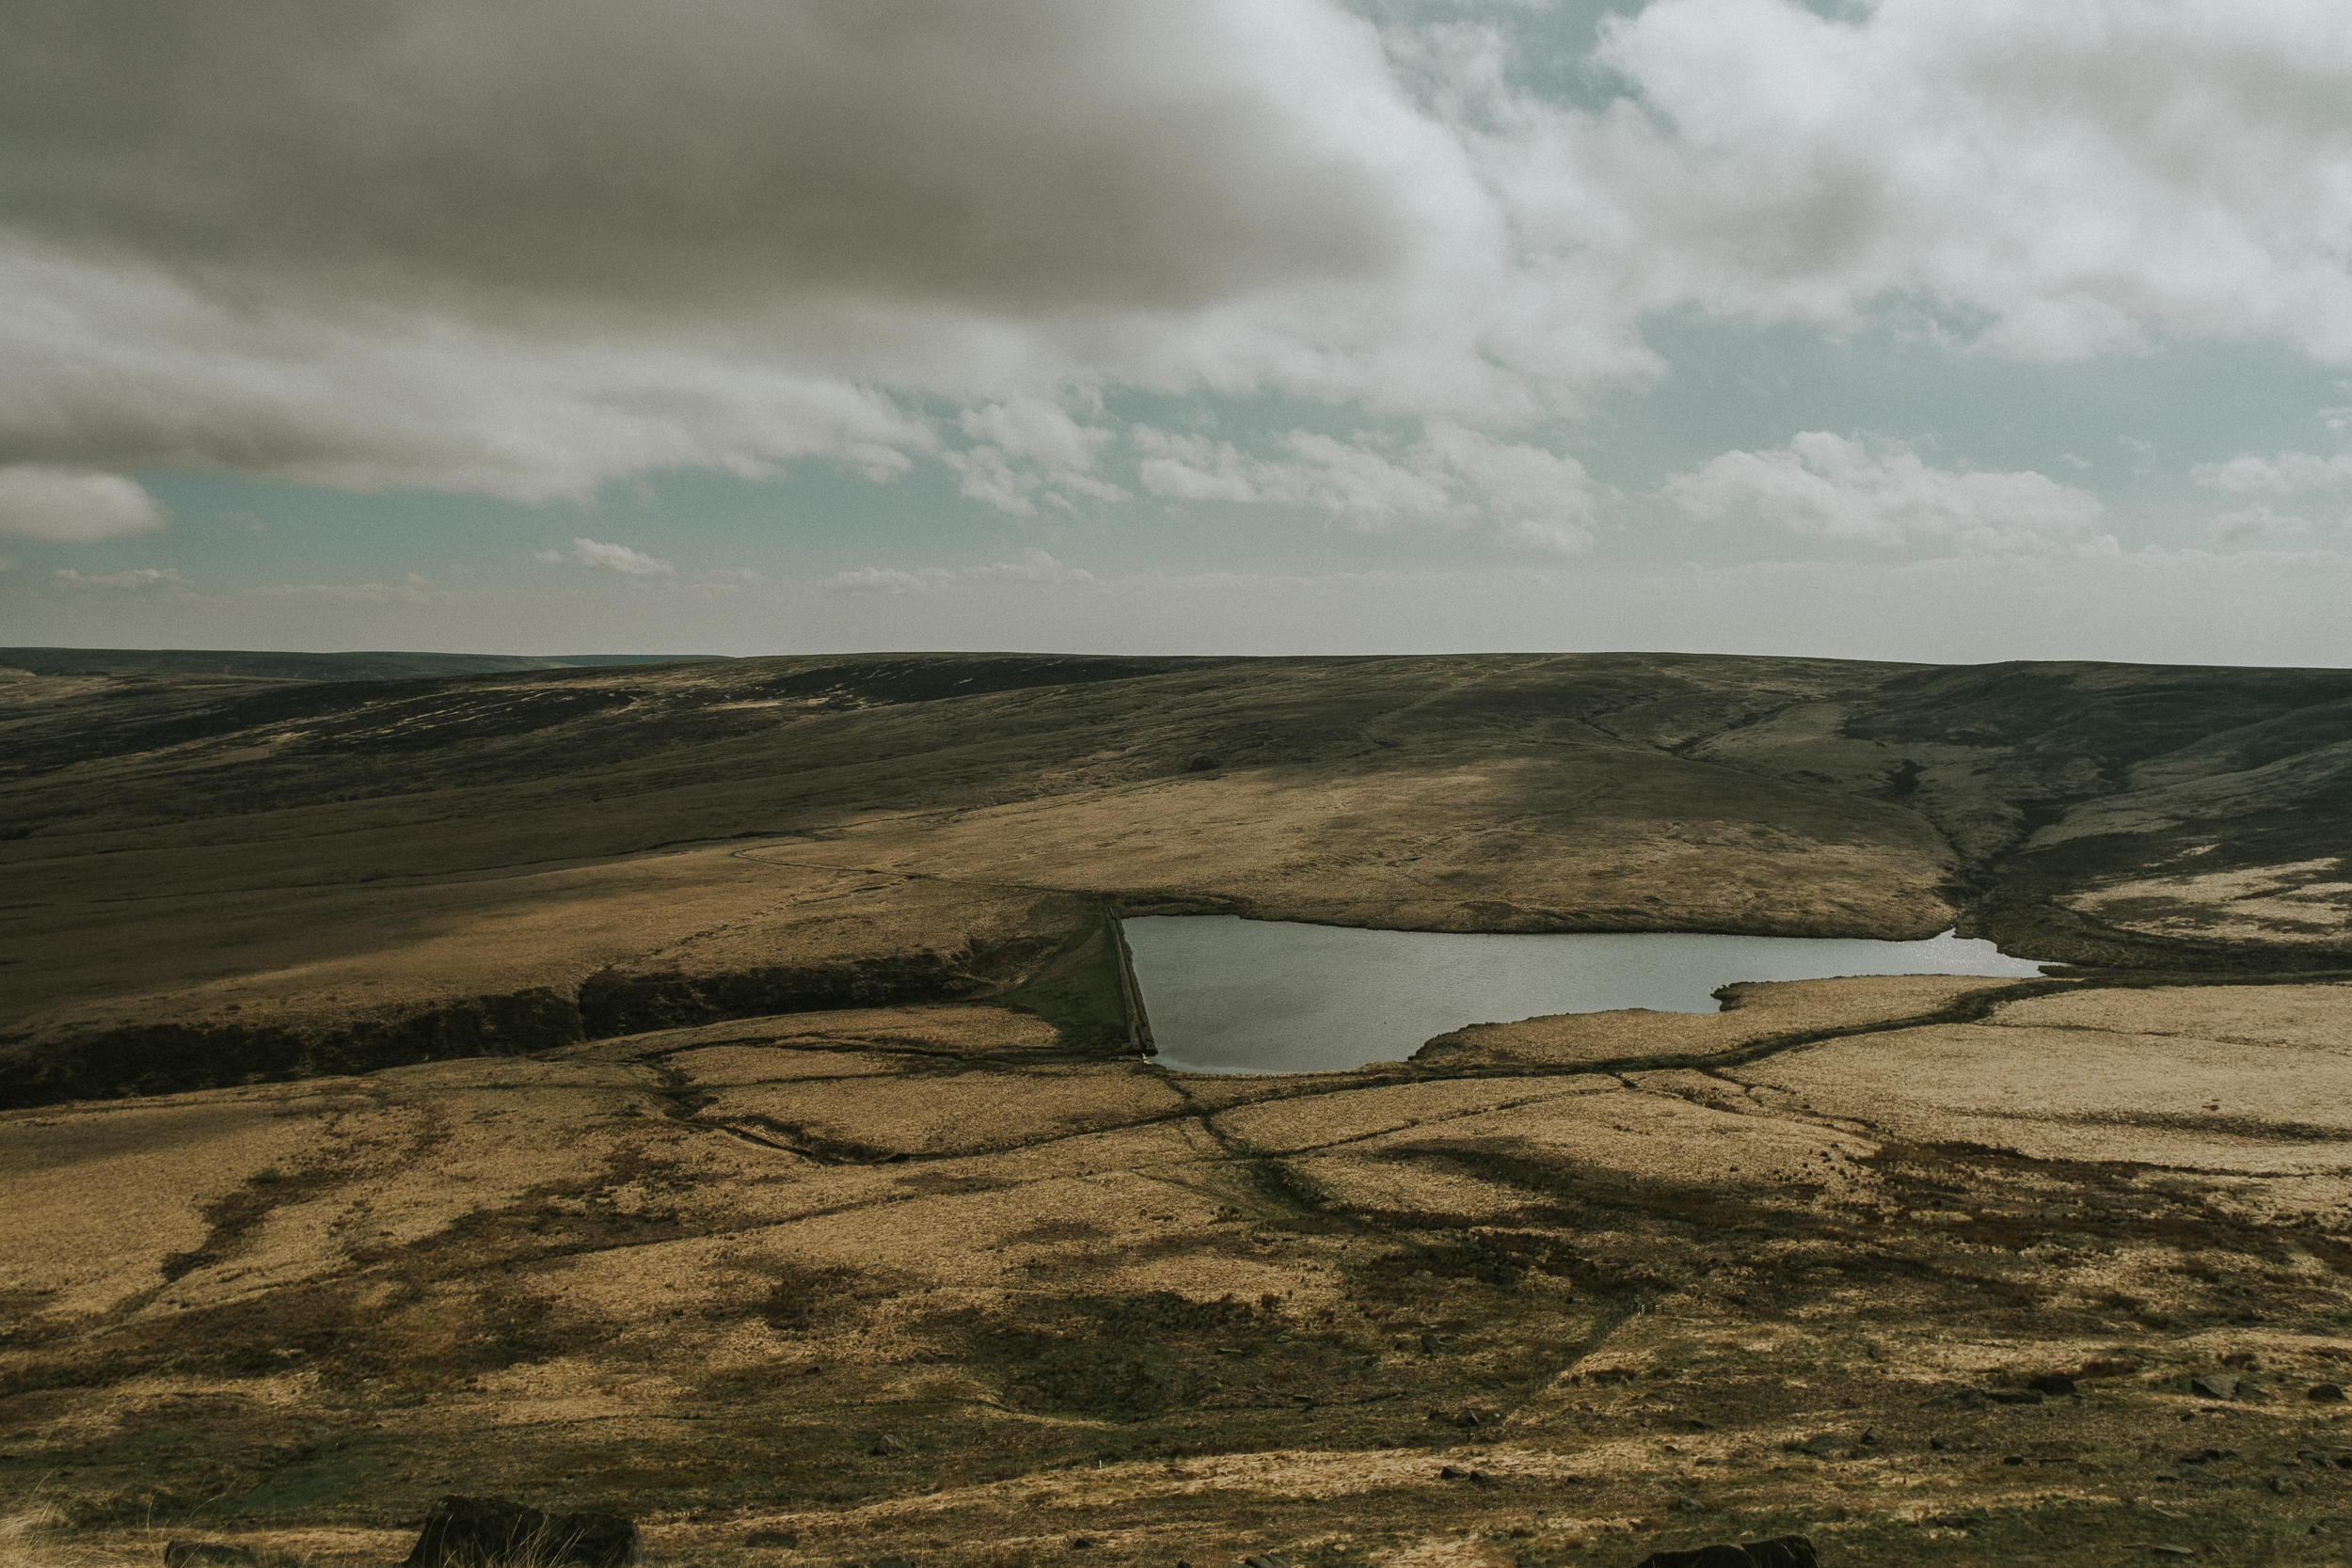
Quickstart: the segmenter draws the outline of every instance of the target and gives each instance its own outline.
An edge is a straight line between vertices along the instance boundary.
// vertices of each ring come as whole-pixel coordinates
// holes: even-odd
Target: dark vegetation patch
[[[199,1207],[199,1215],[207,1227],[205,1238],[193,1250],[164,1255],[160,1272],[167,1284],[235,1257],[275,1209],[334,1189],[349,1177],[349,1169],[338,1161],[318,1161],[299,1166],[291,1173],[273,1166],[257,1172],[239,1186]]]
[[[811,699],[841,709],[943,701],[1004,691],[1101,683],[1214,667],[1232,661],[1211,658],[1126,658],[1076,656],[881,656],[792,672],[746,689],[760,696]]]
[[[1088,1053],[1137,1054],[1149,1052],[1151,1037],[1119,921],[1108,910],[1096,910],[1082,919],[1073,936],[1016,986],[989,997],[992,1002],[1037,1015],[1055,1027],[1062,1046]]]
[[[1877,1173],[1896,1203],[1892,1209],[1867,1214],[1879,1223],[1896,1223],[1906,1210],[1933,1209],[1968,1216],[1966,1240],[1973,1245],[2014,1254],[2055,1245],[2086,1250],[2153,1244],[2185,1253],[2219,1252],[2283,1261],[2307,1254],[2338,1276],[2352,1276],[2352,1243],[2340,1234],[2347,1216],[2312,1211],[2268,1220],[2215,1202],[2229,1190],[2221,1181],[2183,1180],[2162,1185],[2162,1168],[2130,1163],[2038,1160],[2009,1150],[1970,1144],[1888,1140],[1855,1163]]]
[[[788,1261],[763,1271],[772,1278],[756,1314],[772,1328],[788,1333],[807,1333],[837,1325],[846,1317],[866,1307],[897,1299],[906,1289],[905,1282],[872,1270],[863,1270],[844,1264],[805,1264]]]
[[[239,1301],[170,1312],[171,1285],[126,1302],[110,1324],[89,1325],[73,1348],[29,1354],[0,1373],[0,1397],[43,1388],[109,1386],[148,1377],[248,1379],[306,1370],[333,1391],[408,1402],[479,1373],[580,1351],[609,1340],[611,1326],[564,1304],[527,1275],[529,1265],[563,1257],[675,1239],[696,1233],[660,1197],[684,1191],[672,1167],[637,1144],[613,1150],[600,1177],[536,1186],[505,1204],[460,1214],[441,1231],[408,1243],[355,1246],[349,1275],[281,1287]],[[350,1179],[351,1172],[332,1160],[282,1172],[264,1172],[204,1209],[211,1229],[198,1250],[171,1258],[165,1270],[174,1282],[196,1269],[232,1260],[277,1205],[304,1200]],[[656,1200],[643,1207],[624,1207],[618,1188]]]
[[[580,1010],[572,1000],[544,987],[507,994],[471,998],[405,1015],[358,1019],[311,1030],[236,1023],[165,1023],[132,1025],[66,1037],[35,1053],[19,1053],[0,1062],[0,1108],[38,1105],[76,1099],[110,1099],[180,1092],[338,1074],[353,1074],[429,1061],[517,1054],[576,1043],[583,1037]]]
[[[1531,1268],[1552,1272],[1553,1265],[1564,1263],[1568,1253],[1559,1237],[1546,1233],[1473,1228],[1464,1231],[1460,1243],[1411,1246],[1359,1266],[1359,1277],[1390,1283],[1413,1275],[1442,1279],[1473,1279],[1484,1284],[1506,1287],[1518,1285]],[[1391,1221],[1437,1218],[1438,1216],[1382,1216]],[[1431,1228],[1416,1224],[1410,1228]]]
[[[2011,662],[1982,666],[1924,669],[1887,680],[1869,692],[1843,726],[1848,736],[1899,745],[1907,740],[2015,750],[2055,774],[2088,759],[2109,788],[2124,788],[2129,766],[2217,740],[2269,761],[2288,752],[2269,749],[2290,735],[2326,736],[2325,745],[2352,732],[2352,673],[2320,670],[2180,667],[2137,671],[2128,683],[2106,678],[2111,666]]]
[[[2352,812],[2352,766],[2345,767],[2332,788],[2337,799],[2306,798],[2272,809],[2238,812],[2224,822],[2193,821],[2160,832],[2086,835],[2010,858],[1974,912],[1975,929],[2011,950],[2074,964],[2151,972],[2147,984],[2167,973],[2217,982],[2234,974],[2287,974],[2329,970],[2352,971],[2352,942],[2338,927],[2336,942],[2263,942],[2128,930],[2066,906],[2064,901],[2087,890],[2152,878],[2251,872],[2260,877],[2269,867],[2339,859],[2345,851],[2344,817]],[[2206,912],[2227,914],[2227,904],[2201,906]]]
[[[348,1279],[287,1286],[245,1300],[138,1321],[89,1336],[72,1353],[29,1357],[0,1374],[0,1396],[42,1389],[113,1386],[150,1378],[243,1380],[313,1370],[327,1389],[353,1392],[369,1389],[396,1400],[453,1386],[467,1375],[586,1348],[605,1336],[604,1325],[574,1321],[559,1325],[555,1298],[511,1282],[433,1290],[395,1278],[388,1291],[366,1280]]]
[[[848,1008],[968,999],[988,990],[989,982],[975,970],[971,954],[915,953],[819,967],[773,966],[705,974],[672,971],[602,971],[581,983],[578,1006],[585,1038],[599,1039],[743,1019]]]

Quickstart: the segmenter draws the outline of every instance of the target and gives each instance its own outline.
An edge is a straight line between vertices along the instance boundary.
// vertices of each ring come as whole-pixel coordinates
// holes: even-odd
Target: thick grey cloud
[[[938,442],[905,396],[1045,386],[1118,370],[1184,379],[1200,365],[1184,340],[1206,310],[1298,291],[1388,286],[1439,230],[1451,145],[1390,87],[1372,28],[1311,0],[402,0],[322,8],[302,0],[29,0],[0,11],[0,348],[13,372],[0,395],[0,463],[204,466],[365,488],[415,484],[545,499],[643,467],[693,466],[756,473],[774,461],[820,454],[885,474]]]
[[[940,301],[1020,314],[1094,309],[1184,310],[1299,276],[1359,276],[1392,265],[1400,247],[1388,170],[1316,119],[1312,82],[1295,110],[1264,67],[1348,31],[1283,5],[1254,23],[1240,7],[1017,0],[952,5],[920,0],[408,0],[320,7],[311,0],[21,0],[8,8],[0,66],[0,200],[17,230],[72,250],[114,249],[198,270],[245,269],[277,286],[360,286],[425,302],[470,288],[506,293],[503,310],[580,296],[660,312],[716,303],[755,309],[784,293]]]

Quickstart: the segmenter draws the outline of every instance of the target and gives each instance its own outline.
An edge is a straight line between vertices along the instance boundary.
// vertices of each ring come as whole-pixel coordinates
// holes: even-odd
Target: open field
[[[150,1561],[160,1538],[211,1532],[321,1562],[387,1560],[435,1496],[456,1490],[638,1514],[656,1558],[780,1568],[1055,1562],[1629,1564],[1652,1548],[1802,1530],[1835,1562],[2109,1561],[2170,1544],[2216,1561],[2337,1562],[2352,1509],[2352,1405],[2309,1395],[2352,1378],[2352,971],[2340,866],[2352,678],[2329,672],[1857,666],[1822,661],[1536,657],[1383,660],[775,659],[327,685],[222,676],[28,676],[7,685],[9,1062],[0,1150],[12,1224],[0,1233],[0,1479],[67,1526],[24,1551]],[[1410,1061],[1347,1073],[1236,1080],[1166,1073],[1137,1053],[1108,914],[1195,910],[1443,929],[1688,929],[1916,937],[1951,925],[2083,966],[2043,979],[1859,978],[1733,988],[1724,1013],[1465,1021]]]

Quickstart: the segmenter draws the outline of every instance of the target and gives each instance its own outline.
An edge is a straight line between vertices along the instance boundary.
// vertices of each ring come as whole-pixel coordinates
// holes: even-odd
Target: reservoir
[[[1215,916],[1131,918],[1122,925],[1161,1064],[1175,1070],[1231,1074],[1348,1070],[1371,1061],[1405,1059],[1433,1036],[1470,1024],[1553,1014],[1630,1008],[1702,1013],[1720,1010],[1710,992],[1725,984],[1872,974],[1946,974],[2032,978],[2042,974],[2037,961],[2005,957],[1990,942],[1943,935],[1918,942],[1685,934],[1457,934],[1374,930]]]

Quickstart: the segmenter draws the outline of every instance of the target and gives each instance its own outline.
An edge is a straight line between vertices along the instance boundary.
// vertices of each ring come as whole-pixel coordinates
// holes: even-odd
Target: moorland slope
[[[2120,1552],[2321,1562],[2351,1504],[2352,983],[2342,867],[2352,674],[2024,664],[1976,669],[1658,656],[1258,660],[915,655],[321,682],[166,671],[24,676],[1,687],[9,1057],[0,1125],[0,1493],[56,1510],[89,1568],[153,1560],[154,1532],[212,1535],[320,1565],[390,1561],[436,1494],[487,1492],[644,1518],[656,1560],[770,1568],[1279,1561],[1323,1568],[1556,1568],[1802,1530],[1835,1562],[2111,1562]],[[1728,987],[1724,1012],[1467,1021],[1406,1062],[1333,1074],[1216,1078],[1168,1072],[1139,1054],[1112,913],[1196,910],[1450,930],[1684,929],[1914,937],[1954,924],[2072,967],[2037,980],[1903,975]]]
[[[2067,664],[1951,668],[1792,658],[1607,655],[1244,659],[916,655],[780,658],[336,682],[175,673],[21,676],[0,683],[0,833],[9,982],[0,1093],[19,1102],[468,1054],[819,1006],[978,996],[1010,984],[1065,940],[1085,911],[1202,911],[1440,930],[1669,930],[1918,938],[1953,925],[2042,959],[2177,970],[2313,969],[2352,961],[2342,852],[2352,804],[2352,672]]]

